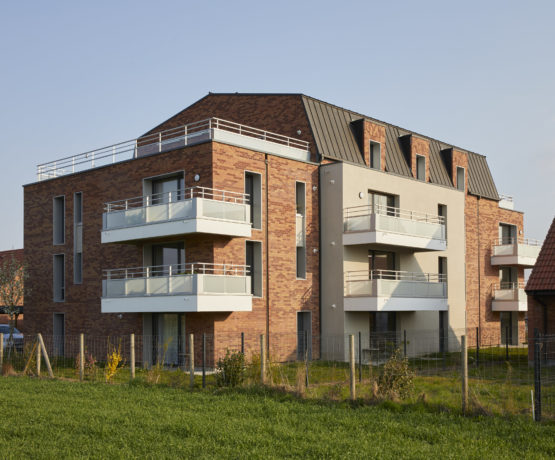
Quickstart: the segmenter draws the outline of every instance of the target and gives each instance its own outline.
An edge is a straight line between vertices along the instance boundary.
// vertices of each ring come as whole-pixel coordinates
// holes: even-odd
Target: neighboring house
[[[387,331],[436,330],[443,339],[466,326],[479,327],[482,341],[524,339],[526,309],[517,295],[524,269],[533,265],[538,248],[523,239],[523,213],[513,210],[511,201],[498,195],[485,157],[436,140],[300,94],[209,94],[137,139],[37,166],[38,182],[24,186],[25,255],[30,267],[31,296],[27,313],[29,329],[55,335],[85,333],[99,335],[136,333],[174,339],[169,360],[178,360],[185,333],[214,333],[221,348],[245,331],[246,346],[256,347],[257,334],[266,333],[271,344],[279,343],[280,358],[296,353],[297,338],[310,334],[315,354],[320,347],[317,337],[358,333],[374,335]]]
[[[555,336],[555,218],[554,218],[534,267],[526,285],[526,293],[528,296],[528,326],[530,333],[530,337],[533,337],[536,331],[542,335]],[[529,347],[529,359],[533,361],[533,347]],[[544,352],[547,356],[548,351],[544,349]],[[549,350],[551,356],[554,350]]]
[[[7,260],[11,260],[12,258],[21,263],[23,262],[24,253],[23,249],[0,251],[0,266]],[[15,321],[15,325],[19,330],[23,329],[23,302],[21,302],[19,306],[19,312],[16,316]],[[0,324],[8,324],[9,320],[9,316],[6,314],[4,314],[4,307],[0,302]]]

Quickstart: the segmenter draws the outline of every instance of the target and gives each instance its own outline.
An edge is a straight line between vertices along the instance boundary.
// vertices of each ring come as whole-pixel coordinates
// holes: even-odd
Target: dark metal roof
[[[468,189],[469,193],[499,201],[499,196],[485,157],[471,152],[467,152],[469,169],[468,174]]]
[[[351,121],[361,117],[353,113],[308,97],[304,96],[303,100],[310,125],[311,125],[317,148],[319,153],[325,157],[333,159],[347,161],[359,164],[364,164],[364,159],[357,142],[357,140],[351,128]]]
[[[363,152],[357,141],[353,127],[352,122],[363,118],[382,125],[386,127],[386,171],[408,177],[412,177],[401,137],[415,134],[429,141],[430,147],[430,182],[446,186],[454,187],[448,170],[440,152],[445,149],[455,148],[468,154],[469,169],[468,173],[469,187],[468,193],[499,201],[498,193],[485,157],[429,137],[418,134],[364,115],[341,108],[320,100],[303,95],[304,106],[315,138],[318,151],[322,156],[331,159],[359,164],[364,164]]]

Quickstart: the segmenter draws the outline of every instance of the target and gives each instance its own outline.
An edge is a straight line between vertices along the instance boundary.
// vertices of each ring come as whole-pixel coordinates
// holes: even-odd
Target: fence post
[[[462,413],[465,414],[467,410],[468,398],[468,372],[467,349],[467,345],[466,336],[462,334],[461,339],[461,349],[462,383]]]
[[[261,375],[261,383],[264,384],[266,383],[266,353],[265,338],[265,334],[261,334],[260,337],[260,353]]]
[[[83,381],[84,377],[84,354],[85,356],[84,349],[84,335],[82,332],[80,335],[79,360],[79,377],[80,381]]]
[[[4,334],[2,333],[0,333],[0,375],[2,372],[3,368],[4,350]]]
[[[356,393],[355,370],[355,356],[354,339],[354,335],[350,334],[349,337],[349,356],[350,378],[350,396],[351,400],[356,400]]]
[[[509,361],[509,343],[508,339],[509,335],[509,327],[506,327],[506,334],[505,338],[506,344],[506,361]]]
[[[206,362],[206,335],[207,334],[203,333],[202,340],[202,388],[206,388],[206,368],[205,370]]]
[[[244,354],[244,332],[241,332],[241,353]]]
[[[403,341],[404,345],[404,356],[406,359],[407,355],[407,337],[406,330],[404,330],[404,337]]]
[[[135,377],[135,335],[133,332],[130,336],[130,375],[131,379],[134,379]]]
[[[541,352],[541,348],[539,331],[536,327],[534,330],[534,403],[535,421],[541,421]]]
[[[193,334],[189,334],[189,353],[190,357],[189,361],[190,383],[190,387],[194,389],[194,336]]]
[[[362,348],[361,337],[361,333],[359,330],[358,337],[358,346],[359,366],[359,382],[363,381],[362,380]]]
[[[36,359],[36,369],[37,377],[40,377],[41,369],[41,348],[38,337],[37,335],[37,340]]]
[[[45,363],[50,377],[54,379],[54,375],[51,366],[47,351],[41,334],[40,332],[38,335],[38,342],[39,348],[42,348],[42,353],[44,356]]]
[[[308,388],[309,384],[309,374],[308,376],[309,367],[308,363],[309,359],[308,338],[308,331],[304,330],[304,339],[305,347],[304,345],[305,357],[305,387]]]
[[[479,364],[479,357],[480,350],[479,331],[479,327],[476,327],[476,365],[478,368]]]

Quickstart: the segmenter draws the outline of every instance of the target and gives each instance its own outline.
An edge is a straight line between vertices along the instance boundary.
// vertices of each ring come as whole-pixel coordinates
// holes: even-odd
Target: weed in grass
[[[296,370],[296,385],[295,390],[296,388],[296,394],[300,397],[304,397],[306,393],[307,388],[306,387],[306,367],[304,363],[297,363]]]
[[[110,383],[116,374],[119,366],[123,359],[121,352],[121,340],[117,348],[113,346],[108,342],[108,352],[106,364],[105,369],[105,377],[106,383]]]
[[[147,383],[154,384],[159,384],[160,380],[164,366],[167,351],[172,340],[171,336],[163,345],[163,353],[160,360],[159,358],[155,365],[151,366],[151,368],[147,371],[146,378]]]

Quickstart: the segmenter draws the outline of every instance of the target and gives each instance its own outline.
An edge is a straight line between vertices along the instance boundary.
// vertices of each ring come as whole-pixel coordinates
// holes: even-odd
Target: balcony
[[[386,312],[403,311],[447,311],[447,281],[445,275],[437,274],[416,273],[388,270],[374,270],[372,271],[361,271],[347,272],[345,276],[344,295],[344,311],[351,311]]]
[[[492,249],[491,264],[493,266],[502,265],[509,266],[534,267],[541,248],[542,243],[537,240],[518,238],[501,238],[495,241]]]
[[[493,287],[492,311],[499,312],[505,311],[514,312],[523,312],[527,311],[527,296],[524,289],[525,287],[525,283],[520,282],[518,283],[502,283]]]
[[[101,243],[123,242],[176,235],[196,233],[204,233],[240,237],[251,237],[250,207],[247,194],[198,187],[192,187],[185,190],[133,198],[107,203],[103,215],[103,226],[101,234]]]
[[[205,142],[214,141],[293,159],[301,161],[310,161],[310,151],[308,142],[217,118],[210,118],[144,136],[137,139],[130,140],[45,163],[37,166],[37,177],[38,181],[46,180],[118,162],[160,153]]]
[[[344,222],[343,245],[380,244],[421,250],[440,251],[445,250],[447,246],[445,221],[445,217],[378,205],[374,206],[369,205],[348,208],[344,209]]]
[[[105,270],[102,285],[101,313],[143,313],[166,312],[219,312],[252,311],[251,278],[247,266],[239,265],[196,263],[133,268],[125,269]]]

